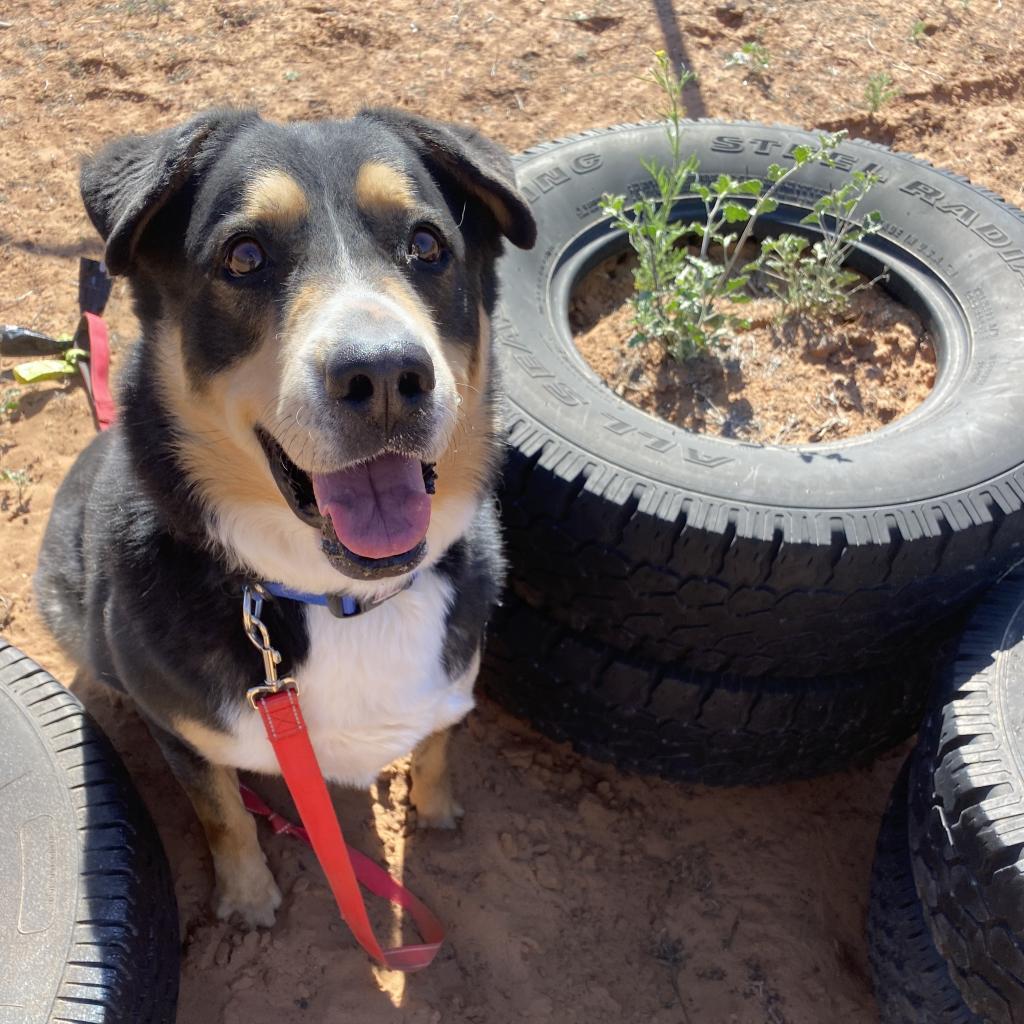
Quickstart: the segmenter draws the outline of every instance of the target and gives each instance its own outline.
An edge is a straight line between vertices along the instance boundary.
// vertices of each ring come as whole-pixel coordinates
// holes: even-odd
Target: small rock
[[[518,849],[515,841],[511,834],[507,832],[502,832],[499,837],[499,844],[504,855],[510,859],[516,859],[518,855]]]
[[[538,884],[546,889],[556,891],[562,889],[562,883],[556,860],[551,854],[545,854],[537,859],[535,866],[535,874]]]
[[[505,748],[500,752],[506,761],[513,767],[523,769],[529,768],[532,764],[534,759],[534,755],[533,751],[523,748]]]
[[[829,357],[839,351],[840,345],[837,339],[828,337],[820,338],[814,345],[808,345],[805,351],[808,359],[818,362],[823,362],[827,361]]]
[[[527,828],[528,833],[535,838],[548,839],[550,834],[547,824],[540,817],[529,821]]]
[[[727,0],[727,2],[720,3],[713,8],[713,14],[722,25],[729,28],[739,28],[743,23],[746,12],[746,4],[740,0]]]
[[[585,795],[580,801],[578,808],[578,813],[586,825],[597,831],[602,832],[611,827],[615,820],[615,815],[597,799],[590,795]]]

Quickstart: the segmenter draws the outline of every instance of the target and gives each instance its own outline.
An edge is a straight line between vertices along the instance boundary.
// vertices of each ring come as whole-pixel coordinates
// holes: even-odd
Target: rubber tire
[[[923,162],[865,142],[842,142],[840,160],[885,176],[867,200],[886,218],[886,231],[863,244],[862,269],[891,265],[890,291],[921,313],[940,343],[937,387],[917,411],[867,435],[843,441],[785,448],[688,433],[638,410],[614,394],[583,361],[571,341],[566,311],[573,284],[601,259],[626,244],[597,208],[603,192],[637,194],[650,186],[640,158],[668,159],[661,125],[623,125],[537,146],[518,158],[517,178],[537,217],[541,236],[533,252],[509,251],[500,264],[501,299],[494,323],[508,404],[509,452],[502,502],[511,567],[510,586],[520,597],[573,630],[648,661],[753,677],[847,673],[909,655],[950,612],[970,602],[1024,554],[1024,434],[1018,428],[1024,364],[1024,215],[995,196]],[[697,121],[686,125],[684,148],[699,155],[702,174],[759,177],[794,144],[815,141],[799,129]],[[806,167],[763,228],[793,225],[815,198],[848,178],[846,169]]]
[[[482,687],[513,713],[525,718],[553,739],[570,742],[582,754],[615,763],[620,769],[712,785],[762,785],[822,775],[865,761],[913,734],[920,722],[935,670],[932,660],[923,657],[917,664],[884,666],[861,676],[758,680],[653,664],[624,655],[598,640],[574,632],[508,593],[495,616],[486,647]]]
[[[174,1024],[180,957],[177,910],[169,868],[158,835],[118,756],[76,697],[18,650],[0,638],[0,859],[8,875],[0,891],[0,1021],[21,1024]]]
[[[896,781],[880,828],[872,872],[867,927],[869,961],[882,1024],[981,1024],[981,1020],[970,1011],[950,978],[948,965],[936,946],[915,886],[910,852],[908,826],[908,778],[910,761],[908,757]]]
[[[946,673],[922,730],[911,778],[911,845],[916,883],[939,948],[950,962],[951,976],[971,1010],[994,1024],[1024,1023],[1024,672],[1024,573],[1015,573],[993,590],[974,615],[962,639],[956,660]]]

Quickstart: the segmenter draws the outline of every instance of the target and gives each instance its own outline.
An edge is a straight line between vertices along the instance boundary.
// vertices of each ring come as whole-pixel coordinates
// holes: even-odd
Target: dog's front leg
[[[454,829],[464,812],[453,796],[450,767],[448,761],[448,747],[451,729],[444,729],[431,734],[414,748],[411,764],[411,784],[410,799],[417,812],[417,827],[428,828]]]
[[[211,851],[215,871],[214,909],[218,918],[226,920],[236,913],[246,927],[270,927],[274,924],[276,910],[281,902],[281,895],[258,841],[255,821],[242,804],[236,770],[206,761],[172,734],[151,725],[151,729],[176,777],[186,792],[201,823]]]

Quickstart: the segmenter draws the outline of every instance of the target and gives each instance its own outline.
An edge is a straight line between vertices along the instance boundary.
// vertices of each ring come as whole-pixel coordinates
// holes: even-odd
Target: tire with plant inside
[[[572,343],[567,314],[571,291],[586,272],[626,244],[600,209],[605,192],[641,196],[651,185],[640,159],[668,159],[663,125],[638,125],[591,132],[534,148],[518,159],[517,176],[540,224],[540,240],[532,253],[509,252],[500,265],[501,296],[494,324],[507,401],[509,450],[502,500],[514,595],[577,637],[657,667],[651,686],[683,669],[760,680],[842,676],[852,681],[907,662],[1024,553],[1024,435],[1019,428],[1024,372],[1024,222],[1021,212],[959,177],[870,143],[842,141],[832,167],[814,163],[785,183],[777,210],[758,221],[757,236],[795,230],[813,203],[860,170],[880,177],[865,203],[882,214],[882,231],[859,242],[850,265],[871,276],[889,267],[888,291],[920,316],[936,345],[936,386],[920,408],[872,433],[838,442],[789,446],[750,443],[687,432],[641,411],[619,397],[587,366]],[[791,128],[700,122],[685,127],[684,150],[698,153],[701,175],[766,179],[772,162],[785,166],[793,146],[815,144],[816,136]],[[593,713],[575,719],[564,709],[589,699],[595,715],[604,705],[594,692],[564,694],[557,679],[539,679],[549,695],[539,725],[586,742]],[[612,710],[622,725],[650,707],[654,690],[640,687]],[[515,704],[514,687],[499,675],[488,681],[497,698]],[[664,724],[687,724],[697,712],[681,699]],[[704,207],[684,197],[677,216],[692,221]],[[887,688],[880,684],[872,699],[887,702]]]
[[[180,960],[177,911],[168,864],[153,825],[116,753],[76,697],[18,650],[0,638],[0,856],[7,875],[0,889],[0,1019],[26,1024],[174,1024]]]
[[[908,835],[908,777],[910,762],[908,757],[897,779],[880,828],[872,872],[867,927],[869,961],[882,1024],[981,1024],[980,1019],[970,1011],[950,978],[949,966],[936,945],[915,885]]]
[[[962,639],[956,659],[945,674],[921,734],[911,775],[910,836],[915,879],[933,935],[949,964],[951,978],[973,1012],[990,1024],[1024,1023],[1024,573],[1016,572],[994,589],[976,611]]]

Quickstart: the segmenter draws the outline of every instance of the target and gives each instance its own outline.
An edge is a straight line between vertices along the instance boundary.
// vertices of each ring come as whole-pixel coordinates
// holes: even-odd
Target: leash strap
[[[248,787],[241,787],[246,809],[268,818],[274,831],[295,836],[310,844],[323,869],[342,916],[364,950],[381,965],[396,970],[413,973],[432,963],[444,938],[443,926],[424,904],[366,856],[346,845],[299,706],[298,695],[292,687],[284,687],[276,692],[258,697],[255,702],[283,775],[304,827],[295,826],[273,811]],[[373,931],[359,887],[359,881],[372,893],[408,910],[424,941],[389,949],[382,949]]]
[[[82,315],[76,337],[88,342],[83,347],[90,353],[87,365],[80,364],[82,374],[91,402],[98,429],[102,431],[108,429],[115,417],[114,403],[109,388],[109,376],[110,358],[108,329],[102,316],[86,311]]]

